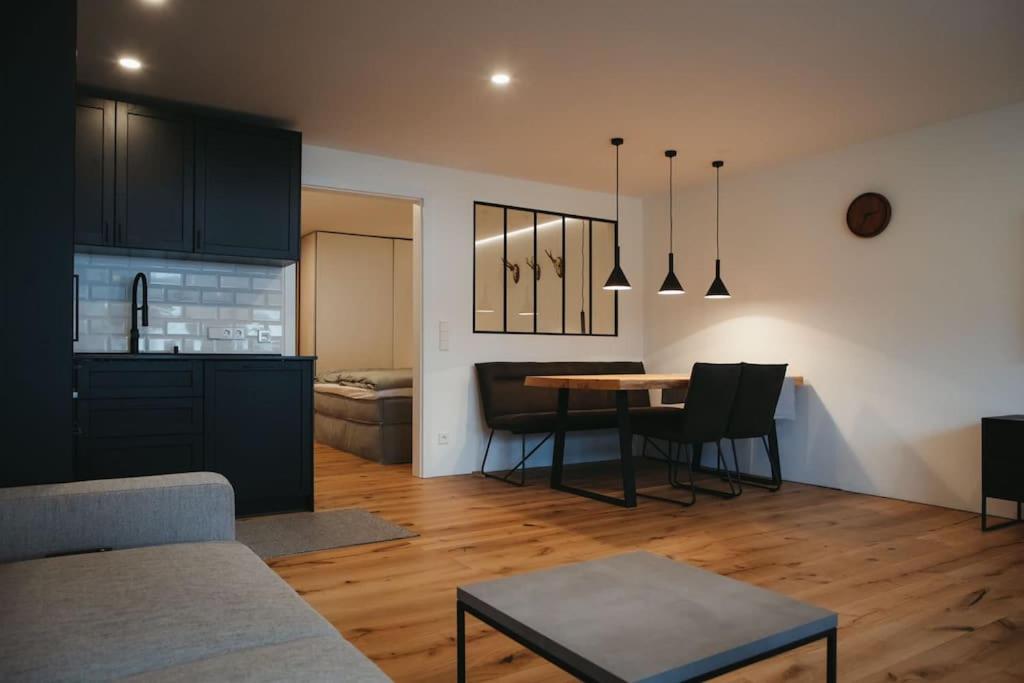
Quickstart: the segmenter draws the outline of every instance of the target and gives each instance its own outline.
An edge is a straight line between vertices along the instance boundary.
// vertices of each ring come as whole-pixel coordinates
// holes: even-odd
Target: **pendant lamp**
[[[658,292],[661,295],[680,295],[685,293],[685,290],[674,272],[674,264],[673,241],[674,234],[673,223],[673,167],[674,159],[677,154],[676,150],[666,150],[665,155],[669,160],[669,218],[670,236],[668,258],[668,273],[661,286]]]
[[[619,211],[619,149],[624,142],[623,138],[611,138],[611,144],[615,146],[616,154],[616,187],[615,191],[616,203],[616,239],[614,259],[614,267],[602,289],[615,291],[622,290],[630,290],[631,286],[620,265],[620,247],[618,241]]]
[[[720,170],[725,161],[717,160],[712,162],[712,166],[716,169],[716,246],[715,277],[705,296],[706,299],[725,299],[732,298],[721,276],[719,235],[720,233],[719,221],[720,215]]]

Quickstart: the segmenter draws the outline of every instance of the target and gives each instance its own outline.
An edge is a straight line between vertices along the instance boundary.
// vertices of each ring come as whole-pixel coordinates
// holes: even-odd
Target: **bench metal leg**
[[[827,648],[826,677],[827,683],[836,683],[837,679],[837,629],[832,629],[827,636]]]
[[[673,488],[690,490],[690,500],[683,500],[645,493],[638,492],[637,495],[642,497],[676,504],[685,507],[693,505],[696,501],[696,494],[693,485],[693,475],[689,455],[685,461],[689,479],[689,484],[678,482],[678,471],[682,453],[685,449],[685,444],[676,444],[675,457],[672,456],[673,450],[673,442],[669,441],[667,446],[669,455],[666,461],[668,465],[667,473],[668,477],[668,484]]]
[[[458,683],[466,683],[466,654],[465,631],[465,608],[461,602],[457,602],[457,679]]]
[[[526,434],[521,434],[521,459],[513,468],[509,470],[503,475],[499,475],[492,473],[486,472],[486,464],[494,432],[492,428],[488,441],[487,446],[481,468],[481,473],[483,476],[507,483],[512,485],[521,486],[525,486],[526,466],[527,460],[552,436],[553,432],[548,434],[527,453],[526,448]],[[518,470],[520,470],[520,476],[518,482],[511,479],[511,476]]]

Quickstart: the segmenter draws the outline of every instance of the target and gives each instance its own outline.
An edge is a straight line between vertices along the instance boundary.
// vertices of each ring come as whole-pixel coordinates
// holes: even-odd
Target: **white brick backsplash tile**
[[[216,307],[208,306],[186,306],[186,317],[195,320],[214,320],[218,318],[218,310]]]
[[[281,317],[281,311],[277,309],[262,309],[258,308],[256,309],[252,309],[252,319],[259,321],[280,321]]]
[[[199,323],[193,322],[169,321],[166,325],[166,334],[170,336],[197,336],[201,335]]]
[[[199,303],[201,294],[199,290],[183,289],[178,289],[176,288],[167,290],[167,300],[172,302],[183,303]]]
[[[218,316],[220,320],[232,320],[241,321],[250,320],[252,317],[251,309],[238,307],[223,307],[223,306],[218,309]]]
[[[203,304],[234,304],[237,296],[245,292],[240,292],[236,293],[228,291],[214,290],[206,290],[202,291],[201,300]]]
[[[83,253],[74,255],[75,270],[81,277],[78,306],[80,326],[80,341],[75,343],[75,351],[125,351],[128,345],[130,286],[137,272],[145,272],[149,280],[150,326],[140,329],[144,350],[170,351],[176,343],[182,352],[281,352],[283,348],[283,291],[282,269],[275,266],[259,266],[198,261]],[[247,339],[234,341],[204,339],[209,320],[245,328]],[[271,343],[257,343],[259,329],[268,329],[271,335]]]
[[[251,285],[250,278],[246,277],[224,275],[220,277],[220,287],[226,289],[249,289]]]
[[[257,290],[263,290],[280,291],[281,287],[281,280],[278,278],[254,277],[252,280],[252,289]]]
[[[181,286],[183,283],[184,278],[182,273],[156,271],[149,274],[149,283],[162,285]]]
[[[184,309],[181,305],[161,304],[151,304],[149,306],[149,312],[151,317],[164,318],[181,318],[184,314]]]
[[[216,275],[203,273],[187,273],[185,279],[185,285],[192,287],[217,288],[218,284],[218,279]]]
[[[235,295],[235,303],[247,306],[264,306],[267,302],[266,294],[250,292],[237,292]]]

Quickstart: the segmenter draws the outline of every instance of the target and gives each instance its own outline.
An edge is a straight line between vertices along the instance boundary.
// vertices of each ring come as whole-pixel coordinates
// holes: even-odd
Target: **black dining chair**
[[[697,492],[732,498],[743,492],[738,479],[738,461],[734,458],[736,477],[732,476],[724,457],[721,442],[729,425],[733,403],[739,383],[741,364],[695,363],[692,369],[684,408],[652,414],[640,414],[631,420],[633,434],[667,441],[668,478],[671,486],[678,489],[688,489],[691,493],[689,502],[647,494],[637,494],[687,506],[695,502]],[[728,491],[703,487],[694,483],[692,471],[693,458],[687,449],[703,443],[715,443],[719,465],[723,466],[729,486]],[[686,465],[688,481],[681,481],[678,475],[679,465]]]
[[[770,464],[771,476],[767,478],[743,473],[739,475],[742,483],[777,491],[781,486],[782,480],[775,421],[775,412],[784,383],[788,364],[754,364],[743,362],[741,366],[740,378],[729,423],[724,436],[729,440],[736,463],[736,439],[758,439],[762,442]]]

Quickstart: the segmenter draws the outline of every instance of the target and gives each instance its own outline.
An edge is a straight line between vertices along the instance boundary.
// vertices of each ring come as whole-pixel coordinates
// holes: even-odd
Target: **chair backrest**
[[[725,436],[740,378],[741,364],[737,363],[723,364],[695,363],[691,371],[684,412],[684,440],[689,443],[704,443],[718,441]]]
[[[592,361],[588,362],[489,362],[476,364],[478,384],[485,419],[489,426],[492,419],[502,415],[553,412],[557,410],[557,390],[526,387],[523,383],[525,377],[531,375],[627,374],[644,374],[643,362],[634,361],[614,362]],[[614,392],[606,391],[572,391],[570,395],[570,410],[607,409],[616,407]],[[633,391],[629,393],[629,405],[634,406],[649,406],[649,392]]]
[[[742,363],[738,389],[726,435],[729,438],[755,438],[769,434],[786,375],[788,364],[760,364]]]

